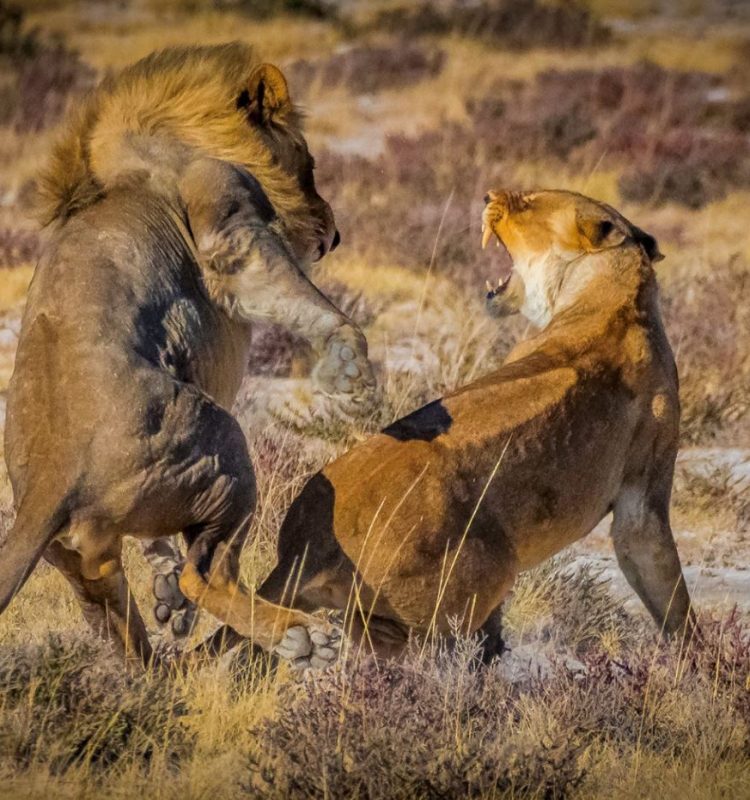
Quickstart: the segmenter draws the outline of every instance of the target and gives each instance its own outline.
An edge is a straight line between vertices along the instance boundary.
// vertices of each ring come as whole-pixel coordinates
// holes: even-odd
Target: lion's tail
[[[27,495],[19,508],[15,524],[0,542],[0,615],[16,594],[23,586],[50,542],[59,532],[69,520],[70,499],[65,498],[55,506],[51,506],[48,498],[42,499]]]

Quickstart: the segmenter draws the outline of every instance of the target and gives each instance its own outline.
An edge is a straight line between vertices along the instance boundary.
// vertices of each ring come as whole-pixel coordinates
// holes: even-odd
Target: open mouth
[[[486,281],[487,295],[487,299],[491,299],[505,293],[508,288],[513,272],[513,265],[511,256],[505,245],[489,223],[483,221],[482,228],[482,237],[481,244],[484,251],[494,234],[496,248],[500,249],[498,260],[503,262],[497,266],[502,275],[498,280],[496,285],[489,280]]]

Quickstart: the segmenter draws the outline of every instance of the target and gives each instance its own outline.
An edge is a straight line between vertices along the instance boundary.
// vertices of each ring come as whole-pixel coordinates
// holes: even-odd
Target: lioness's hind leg
[[[272,651],[302,667],[321,667],[336,660],[340,633],[324,621],[301,611],[272,603],[243,588],[238,582],[240,544],[245,535],[228,536],[228,542],[215,541],[216,533],[208,526],[198,533],[191,531],[187,535],[192,539],[180,580],[180,587],[187,598],[208,611],[228,627],[220,629],[220,637],[227,635],[230,642],[236,642],[237,635],[248,638],[267,651]],[[211,638],[204,649],[208,652],[227,643]],[[210,561],[205,557],[210,552]]]
[[[635,488],[624,488],[615,504],[611,533],[618,562],[626,578],[664,634],[669,636],[681,632],[689,636],[694,632],[695,621],[688,592],[670,525],[666,503]]]
[[[398,660],[404,655],[409,638],[409,631],[407,627],[392,620],[374,615],[363,615],[359,610],[355,610],[350,615],[348,630],[354,643],[364,651],[374,654],[378,660]]]
[[[84,571],[82,558],[78,552],[68,549],[60,541],[53,541],[45,551],[44,558],[58,569],[69,581],[81,605],[84,617],[96,633],[114,642],[122,651],[126,659],[139,658],[145,667],[151,665],[153,656],[146,628],[128,586],[119,558],[104,560],[99,566],[100,577],[92,579],[83,575],[92,568],[90,563]]]

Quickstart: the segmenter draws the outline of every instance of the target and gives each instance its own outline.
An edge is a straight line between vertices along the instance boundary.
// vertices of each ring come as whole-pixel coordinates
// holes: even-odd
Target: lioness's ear
[[[583,248],[588,251],[595,251],[606,248],[620,245],[626,238],[626,233],[612,220],[600,214],[583,215],[577,213],[576,220]]]
[[[654,237],[635,226],[632,226],[634,240],[642,246],[651,262],[657,262],[663,260],[664,256],[659,249],[658,243]]]
[[[256,68],[248,80],[247,90],[243,93],[238,101],[238,107],[246,107],[248,116],[252,121],[258,124],[266,124],[272,120],[274,116],[290,108],[291,104],[287,82],[283,74],[275,65],[265,63]]]

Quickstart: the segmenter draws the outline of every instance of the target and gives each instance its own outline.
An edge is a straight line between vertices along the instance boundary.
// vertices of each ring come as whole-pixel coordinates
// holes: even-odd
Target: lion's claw
[[[332,637],[319,630],[313,630],[310,634],[310,639],[314,645],[323,646],[327,644]]]

